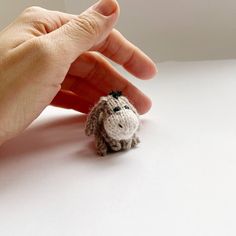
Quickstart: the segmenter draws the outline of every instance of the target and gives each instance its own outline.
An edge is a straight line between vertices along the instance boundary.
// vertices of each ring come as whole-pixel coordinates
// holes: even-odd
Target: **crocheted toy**
[[[130,149],[134,147],[140,142],[138,137],[136,136],[136,132],[140,125],[139,116],[137,111],[124,95],[123,97],[121,91],[111,92],[107,97],[101,97],[99,101],[93,108],[87,118],[85,133],[89,136],[94,134],[95,138],[95,142],[97,150],[98,155],[105,156],[109,152],[116,152],[122,150],[126,150]]]

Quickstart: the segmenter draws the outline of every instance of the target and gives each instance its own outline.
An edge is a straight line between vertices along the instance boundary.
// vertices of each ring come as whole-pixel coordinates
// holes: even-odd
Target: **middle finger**
[[[137,88],[123,77],[120,73],[111,66],[111,64],[104,59],[97,53],[86,52],[79,57],[72,65],[68,73],[69,74],[68,78],[64,80],[63,84],[63,88],[70,90],[75,93],[79,94],[83,94],[88,97],[93,96],[97,101],[101,95],[106,95],[112,91],[117,90],[122,91],[125,96],[127,96],[136,107],[140,114],[147,112],[151,106],[151,102],[149,98],[145,95]],[[92,91],[93,94],[88,94]]]

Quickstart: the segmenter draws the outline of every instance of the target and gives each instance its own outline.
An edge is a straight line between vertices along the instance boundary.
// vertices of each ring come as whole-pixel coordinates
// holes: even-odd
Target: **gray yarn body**
[[[92,110],[88,116],[85,131],[88,136],[94,134],[95,138],[95,144],[97,149],[97,153],[101,156],[105,156],[109,152],[115,152],[123,150],[128,150],[136,146],[140,141],[136,134],[140,124],[138,114],[136,110],[130,102],[123,96],[116,98],[110,95],[106,97],[102,97]]]

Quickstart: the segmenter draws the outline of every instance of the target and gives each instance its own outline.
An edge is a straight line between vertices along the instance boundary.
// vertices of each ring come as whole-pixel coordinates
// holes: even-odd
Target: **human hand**
[[[86,113],[102,95],[106,95],[113,90],[121,90],[133,102],[140,114],[147,112],[151,105],[150,99],[137,89],[120,74],[111,65],[101,54],[121,65],[136,77],[143,79],[148,79],[154,76],[156,72],[155,64],[142,52],[123,37],[114,27],[119,15],[119,6],[115,0],[102,0],[78,16],[55,11],[51,11],[37,7],[31,7],[25,10],[19,17],[0,33],[0,144],[20,133],[50,104],[56,106],[73,109]]]

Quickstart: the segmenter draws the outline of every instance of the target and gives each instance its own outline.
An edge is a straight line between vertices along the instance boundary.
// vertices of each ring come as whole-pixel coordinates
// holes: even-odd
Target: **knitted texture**
[[[128,150],[136,146],[140,142],[138,137],[136,136],[136,132],[140,125],[139,116],[137,111],[134,107],[128,100],[126,97],[122,96],[122,92],[111,92],[107,97],[101,97],[99,101],[93,108],[89,114],[87,120],[86,124],[85,133],[89,136],[93,134],[95,137],[95,142],[98,155],[105,156],[109,152],[114,152],[122,150]]]

